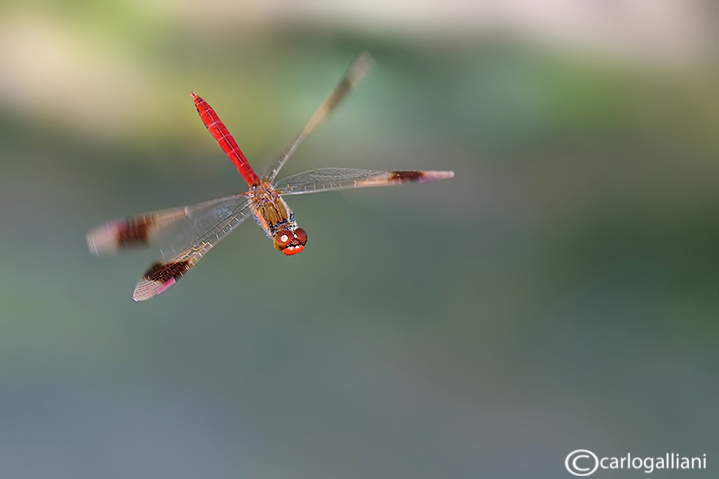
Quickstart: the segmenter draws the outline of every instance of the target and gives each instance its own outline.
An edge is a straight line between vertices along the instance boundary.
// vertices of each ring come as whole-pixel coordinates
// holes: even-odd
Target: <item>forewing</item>
[[[374,64],[374,60],[369,53],[363,52],[354,61],[347,71],[345,75],[325,99],[296,138],[275,158],[271,161],[263,177],[266,181],[273,182],[283,165],[299,146],[339,103],[366,75]]]
[[[159,210],[127,218],[110,221],[88,232],[86,238],[88,246],[91,252],[97,255],[114,253],[132,248],[157,244],[162,245],[162,250],[171,252],[186,245],[187,238],[200,235],[220,220],[218,215],[237,204],[245,201],[242,194],[208,201],[189,206]]]
[[[330,168],[319,168],[289,176],[277,182],[276,187],[283,195],[291,195],[356,188],[387,186],[409,183],[433,181],[454,177],[453,171],[389,171],[362,169]]]
[[[170,287],[191,268],[212,248],[251,215],[250,200],[241,195],[237,195],[230,201],[217,205],[201,214],[196,219],[196,224],[205,225],[202,231],[189,234],[181,234],[167,252],[177,252],[166,261],[158,261],[152,264],[136,285],[133,295],[134,301],[141,301],[146,300],[165,291]]]

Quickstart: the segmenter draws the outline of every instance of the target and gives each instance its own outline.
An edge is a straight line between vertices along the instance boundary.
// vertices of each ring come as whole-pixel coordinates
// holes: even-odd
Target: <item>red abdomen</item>
[[[191,95],[195,103],[198,112],[203,122],[212,135],[217,141],[236,167],[249,186],[260,184],[260,179],[252,169],[230,133],[209,104],[194,92]]]

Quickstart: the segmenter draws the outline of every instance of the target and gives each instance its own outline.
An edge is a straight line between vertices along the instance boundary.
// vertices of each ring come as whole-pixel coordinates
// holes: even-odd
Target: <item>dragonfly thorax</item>
[[[307,240],[307,235],[305,231],[297,226],[293,212],[282,198],[278,190],[273,187],[268,181],[252,186],[245,195],[250,198],[255,220],[268,237],[273,239],[274,247],[287,255],[297,254],[302,250]]]
[[[246,195],[251,201],[251,208],[253,212],[255,221],[258,225],[269,238],[274,238],[276,232],[282,229],[287,229],[294,230],[297,226],[294,218],[294,214],[287,204],[281,197],[278,191],[272,187],[269,183],[264,182],[250,188]]]

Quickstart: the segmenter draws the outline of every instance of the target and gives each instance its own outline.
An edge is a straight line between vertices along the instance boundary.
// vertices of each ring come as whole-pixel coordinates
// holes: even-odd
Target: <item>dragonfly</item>
[[[298,147],[341,101],[363,79],[374,64],[374,59],[365,51],[356,58],[340,81],[324,100],[298,135],[271,160],[262,176],[256,174],[226,127],[209,104],[193,91],[191,95],[202,122],[230,159],[248,186],[247,192],[187,206],[154,211],[127,218],[110,221],[89,231],[86,238],[90,251],[97,255],[113,253],[134,247],[160,243],[161,257],[146,270],[136,285],[132,297],[135,302],[144,301],[162,293],[172,286],[215,246],[248,218],[252,217],[276,248],[288,257],[302,252],[307,243],[307,232],[298,226],[295,216],[283,197],[285,196],[354,188],[373,187],[426,182],[454,177],[453,171],[387,171],[367,169],[333,168],[319,168],[292,175],[276,181],[278,173]]]

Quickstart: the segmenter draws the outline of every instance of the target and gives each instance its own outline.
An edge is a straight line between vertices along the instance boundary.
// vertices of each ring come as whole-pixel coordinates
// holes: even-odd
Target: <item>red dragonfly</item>
[[[98,255],[158,241],[162,244],[161,253],[163,259],[152,264],[136,285],[133,295],[135,301],[146,300],[163,292],[173,285],[211,249],[246,219],[251,216],[268,237],[272,239],[275,248],[289,256],[302,252],[307,242],[307,233],[297,225],[294,214],[282,196],[354,188],[382,186],[447,179],[455,174],[451,171],[388,171],[340,168],[320,168],[296,174],[275,182],[278,172],[298,147],[347,94],[359,83],[374,64],[372,57],[366,51],[354,61],[343,78],[322,103],[299,134],[269,165],[262,178],[254,172],[233,138],[212,108],[195,93],[191,94],[198,112],[204,124],[232,161],[248,185],[248,192],[188,206],[151,212],[128,218],[111,221],[92,230],[86,235],[90,251]]]

